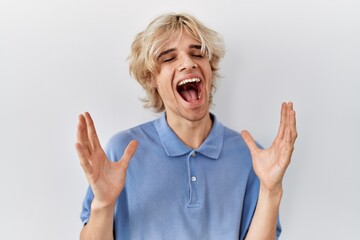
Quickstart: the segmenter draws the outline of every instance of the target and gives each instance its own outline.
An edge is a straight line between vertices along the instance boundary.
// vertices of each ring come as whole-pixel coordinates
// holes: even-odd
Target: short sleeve
[[[91,204],[93,200],[94,196],[94,195],[90,187],[91,186],[89,186],[82,204],[82,210],[80,216],[80,218],[83,224],[85,224],[89,221],[91,209]]]
[[[246,192],[245,192],[243,208],[241,219],[240,234],[240,240],[246,239],[245,238],[248,231],[255,211],[257,202],[260,184],[259,180],[255,174],[253,170],[251,170],[248,177],[248,181],[246,187]]]
[[[278,240],[281,234],[282,229],[281,226],[280,222],[280,218],[278,217],[277,223],[276,234],[276,239]]]

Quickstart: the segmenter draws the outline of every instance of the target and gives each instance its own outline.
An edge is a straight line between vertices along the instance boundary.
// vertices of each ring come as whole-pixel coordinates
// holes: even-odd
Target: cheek
[[[161,98],[165,98],[171,94],[171,91],[170,86],[167,85],[168,83],[160,81],[158,81],[157,84],[157,89],[161,97]]]
[[[157,88],[161,88],[164,92],[168,91],[172,88],[173,78],[173,72],[168,69],[162,69],[160,73],[158,74],[157,79]]]
[[[213,76],[214,78],[213,73],[211,70],[212,69],[209,69],[208,74],[207,73],[206,78],[209,80],[207,81],[209,86],[211,86],[213,82]]]
[[[212,79],[213,77],[213,72],[212,70],[209,62],[208,62],[204,65],[203,66],[203,74],[205,75],[207,79]]]

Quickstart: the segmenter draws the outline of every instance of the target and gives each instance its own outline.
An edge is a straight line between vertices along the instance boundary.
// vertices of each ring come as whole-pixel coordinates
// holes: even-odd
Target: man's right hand
[[[117,162],[113,162],[108,159],[100,144],[93,121],[89,113],[80,114],[77,132],[77,139],[76,148],[80,161],[80,163],[83,169],[94,194],[94,199],[92,203],[92,209],[99,209],[103,208],[114,207],[117,199],[124,187],[126,178],[126,172],[130,161],[137,148],[137,142],[133,140],[127,146],[121,159]]]

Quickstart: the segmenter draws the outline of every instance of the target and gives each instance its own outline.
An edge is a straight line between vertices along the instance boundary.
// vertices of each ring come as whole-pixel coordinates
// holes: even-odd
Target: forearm
[[[114,206],[102,207],[96,206],[96,203],[93,202],[91,209],[90,219],[89,220],[82,230],[80,234],[80,240],[113,240],[113,228],[114,210]]]
[[[260,186],[259,196],[257,206],[247,235],[246,240],[250,240],[254,239],[259,240],[272,240],[276,239],[276,233],[277,221],[280,203],[282,196],[282,187],[273,190],[269,190],[262,186]]]

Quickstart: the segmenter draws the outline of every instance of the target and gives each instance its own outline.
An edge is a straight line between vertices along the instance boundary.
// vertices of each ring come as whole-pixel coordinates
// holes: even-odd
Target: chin
[[[196,110],[193,112],[188,112],[184,114],[184,116],[187,120],[192,121],[200,121],[210,116],[209,114],[209,110],[196,111]]]

